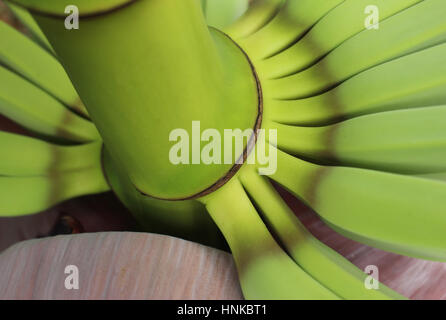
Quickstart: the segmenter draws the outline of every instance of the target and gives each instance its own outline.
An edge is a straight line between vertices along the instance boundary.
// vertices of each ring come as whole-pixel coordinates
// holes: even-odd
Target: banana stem
[[[238,179],[232,179],[228,184],[203,200],[210,214],[223,233],[228,242],[235,260],[245,298],[250,299],[337,299],[338,297],[309,276],[297,265],[291,259],[280,247],[269,232],[251,202]]]
[[[193,135],[191,128],[194,121],[200,121],[201,130],[216,129],[223,137],[225,129],[254,128],[258,117],[260,101],[257,82],[252,67],[243,51],[224,34],[208,27],[204,18],[200,2],[196,0],[152,0],[148,1],[135,1],[120,9],[86,18],[80,18],[80,30],[65,30],[60,18],[33,14],[44,31],[67,70],[112,156],[124,166],[132,182],[141,193],[160,199],[187,199],[196,197],[229,173],[233,164],[215,165],[177,165],[170,161],[173,135],[179,130],[188,132],[189,137]]]

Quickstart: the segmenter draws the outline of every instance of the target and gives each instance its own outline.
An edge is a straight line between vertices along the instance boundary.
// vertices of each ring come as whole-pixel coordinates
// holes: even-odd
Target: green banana
[[[254,167],[245,167],[240,174],[240,180],[261,211],[264,219],[285,246],[288,252],[300,267],[315,279],[344,299],[403,299],[403,297],[380,283],[378,290],[369,290],[364,286],[367,275],[336,252],[316,239],[301,223],[264,176],[260,177]]]
[[[0,37],[4,45],[0,47],[0,63],[19,74],[28,80],[44,90],[62,102],[71,109],[76,111],[85,115],[85,110],[83,105],[63,68],[53,55],[40,47],[35,45],[34,42],[4,22],[0,22]]]
[[[428,174],[416,175],[415,176],[422,178],[432,179],[434,180],[446,182],[446,172],[440,172],[436,173],[432,173]]]
[[[100,161],[101,143],[93,143],[89,145],[68,147],[61,147],[38,141],[28,137],[21,137],[10,134],[2,133],[1,138],[2,146],[8,146],[4,142],[14,143],[14,147],[0,160],[0,216],[5,217],[21,216],[31,214],[45,210],[65,200],[84,195],[104,192],[110,189],[104,177]],[[33,157],[29,159],[20,159],[18,147],[29,147]],[[14,168],[11,162],[15,159],[17,163]]]
[[[247,9],[249,5],[249,0],[201,0],[204,13],[207,22],[209,26],[220,29],[225,27],[231,24],[236,21]]]
[[[443,0],[431,0],[421,2],[405,10],[382,22],[378,31],[365,30],[346,41],[313,66],[299,73],[282,78],[263,81],[264,96],[277,99],[295,99],[308,97],[326,91],[351,77],[374,66],[391,60],[441,43],[446,40],[446,21],[443,17],[446,4]]]
[[[299,1],[286,1],[277,14],[269,23],[255,33],[248,37],[239,40],[238,43],[243,47],[245,51],[249,52],[251,60],[258,60],[269,56],[282,50],[301,37],[319,20],[327,13],[338,5],[346,0],[301,0]]]
[[[264,126],[278,131],[278,147],[289,153],[317,161],[323,161],[357,167],[362,167],[399,173],[417,174],[446,171],[446,106],[430,107],[393,111],[363,116],[325,127],[300,127],[283,125],[272,122]]]
[[[50,44],[43,33],[40,28],[34,20],[29,12],[25,9],[19,6],[12,3],[6,3],[9,8],[13,13],[16,18],[25,26],[32,36],[33,39],[41,46],[54,55],[54,52]]]
[[[292,261],[288,255],[281,249],[267,229],[244,190],[241,184],[236,178],[227,183],[224,187],[202,199],[209,213],[222,231],[231,248],[237,267],[244,295],[250,299],[338,299],[338,296],[316,281]]]
[[[346,81],[337,87],[320,95],[305,99],[293,100],[279,100],[269,99],[265,101],[266,108],[264,113],[265,117],[283,124],[299,125],[306,126],[327,124],[361,115],[370,114],[378,112],[427,106],[446,104],[446,65],[443,60],[446,55],[446,44],[442,44],[391,61],[380,65],[361,73]]]
[[[273,53],[278,53],[268,58],[256,61],[256,69],[266,78],[280,78],[301,71],[315,63],[344,42],[364,30],[365,30],[364,19],[364,9],[368,6],[373,5],[379,8],[379,13],[380,23],[401,11],[410,7],[424,0],[345,0],[329,12],[312,27],[304,37],[282,52],[279,50],[260,57],[264,58]],[[319,10],[318,8],[310,6],[306,11]]]
[[[254,33],[260,29],[273,19],[275,15],[279,12],[280,8],[288,1],[286,0],[257,0],[252,3],[246,13],[239,19],[229,26],[225,27],[223,31],[228,34],[234,39],[240,39],[248,36]]]
[[[64,146],[52,144],[33,138],[0,131],[0,144],[3,149],[8,151],[3,153],[0,162],[0,175],[5,176],[34,176],[51,175],[63,172],[74,171],[80,169],[93,167],[97,165],[101,150],[101,142],[72,146]],[[28,156],[24,156],[24,150],[26,150]]]
[[[419,258],[442,261],[446,261],[446,252],[444,248],[446,237],[444,230],[446,223],[446,218],[442,211],[446,200],[446,184],[438,181],[416,177],[348,167],[331,167],[312,164],[291,156],[282,151],[278,151],[278,159],[277,172],[270,177],[279,183],[303,200],[316,211],[325,222],[335,230],[350,238],[381,249]]]
[[[105,181],[100,167],[93,167],[80,170],[54,174],[49,176],[19,177],[14,177],[0,176],[0,216],[7,217],[21,216],[35,213],[46,210],[63,201],[76,197],[84,195],[104,192],[110,190]]]
[[[44,137],[50,137],[57,140],[64,140],[78,142],[87,142],[99,139],[98,133],[94,125],[90,122],[72,112],[51,96],[18,75],[0,65],[0,113],[26,128]]]

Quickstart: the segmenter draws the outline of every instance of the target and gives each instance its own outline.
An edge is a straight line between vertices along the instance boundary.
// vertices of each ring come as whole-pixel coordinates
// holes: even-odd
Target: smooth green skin
[[[285,4],[286,0],[255,0],[250,6],[249,10],[239,19],[229,26],[223,29],[228,34],[234,39],[239,40],[250,35],[254,33],[263,27],[274,18],[274,17],[282,6]]]
[[[401,254],[429,260],[446,261],[446,235],[444,231],[446,224],[446,217],[443,209],[446,204],[446,184],[435,180],[363,169],[344,167],[335,167],[321,166],[309,163],[280,151],[278,151],[278,170],[271,178],[285,187],[312,207],[328,225],[340,233],[354,240],[385,250]]]
[[[106,192],[109,188],[104,178],[100,165],[79,170],[53,174],[48,176],[20,177],[14,177],[0,176],[0,217],[11,217],[22,216],[36,213],[50,208],[59,203],[69,199],[84,195]]]
[[[302,70],[312,65],[325,55],[347,40],[365,29],[364,22],[365,18],[364,9],[371,4],[379,7],[380,23],[399,12],[423,0],[346,0],[341,3],[330,11],[315,24],[304,37],[282,52],[278,50],[272,53],[278,53],[269,58],[256,61],[256,67],[259,73],[265,78],[277,78],[292,74]],[[281,32],[279,30],[271,30],[269,38],[275,38],[273,34]],[[311,6],[301,14],[305,15],[308,11],[312,12],[316,9]],[[265,54],[260,57],[265,58]],[[302,1],[295,1],[298,3]]]
[[[255,167],[246,167],[240,174],[240,179],[244,187],[260,209],[263,218],[278,236],[295,262],[312,277],[344,299],[353,300],[371,300],[404,299],[404,297],[380,283],[378,290],[367,290],[364,284],[368,275],[359,269],[339,254],[318,240],[306,229],[265,177],[259,176]]]
[[[356,167],[362,167],[366,168],[399,173],[413,174],[432,173],[446,170],[446,106],[436,106],[385,112],[359,117],[325,127],[298,127],[282,125],[273,122],[264,125],[278,130],[278,146],[289,153],[305,158]]]
[[[37,12],[60,17],[65,17],[65,7],[68,5],[76,5],[79,9],[80,14],[83,16],[100,14],[108,12],[116,9],[136,1],[138,0],[78,0],[69,2],[58,0],[47,0],[43,1],[29,0],[7,0],[11,2],[24,7],[28,9],[32,12]]]
[[[422,178],[431,179],[439,181],[446,182],[446,172],[441,172],[437,173],[433,173],[420,175],[415,175],[418,177]]]
[[[159,200],[144,196],[135,189],[132,184],[125,171],[114,162],[108,152],[104,150],[103,164],[106,177],[113,191],[124,205],[128,208],[145,232],[149,232],[173,236],[200,243],[217,248],[227,249],[226,244],[218,228],[208,214],[203,204],[195,200],[183,201],[167,201]]]
[[[258,110],[257,86],[250,66],[242,51],[226,37],[217,31],[210,32],[204,20],[199,2],[192,0],[153,0],[137,2],[123,9],[101,17],[81,20],[82,28],[73,32],[62,28],[58,19],[36,16],[36,20],[43,29],[66,68],[113,158],[125,167],[133,184],[144,193],[161,199],[180,199],[189,197],[205,190],[227,174],[232,165],[174,165],[169,160],[169,151],[176,142],[169,142],[169,134],[175,129],[182,128],[191,131],[192,120],[201,120],[201,129],[214,128],[223,133],[223,129],[254,128]]]
[[[445,61],[446,53],[446,44],[442,44],[391,61],[380,65],[361,73],[346,81],[337,87],[323,94],[305,99],[295,100],[276,100],[270,99],[265,101],[265,117],[284,124],[308,126],[327,124],[361,115],[371,114],[377,112],[446,104],[446,65]]]
[[[221,29],[235,22],[239,17],[245,13],[249,5],[249,0],[201,0],[206,20],[208,25],[216,28]]]
[[[97,166],[100,157],[102,142],[96,142],[87,144],[72,146],[64,146],[53,144],[33,138],[11,133],[0,131],[0,144],[5,151],[0,159],[0,175],[5,176],[35,176],[50,175],[59,172],[65,172]]]
[[[16,18],[24,25],[31,34],[33,39],[41,46],[50,53],[55,54],[51,46],[46,37],[41,30],[27,9],[24,8],[11,3],[5,3],[13,13]]]
[[[378,31],[365,30],[342,44],[313,66],[299,73],[282,78],[263,81],[263,88],[266,97],[277,99],[296,99],[303,98],[318,94],[329,89],[347,79],[378,64],[418,51],[446,41],[446,19],[444,19],[444,13],[446,9],[446,2],[442,0],[430,0],[421,2],[382,22]]]
[[[244,39],[240,39],[239,43],[250,55],[251,59],[258,60],[268,57],[284,49],[301,37],[319,20],[328,12],[345,0],[300,0],[298,1],[288,1],[282,6],[277,14],[271,21],[258,31],[249,37]]]
[[[246,299],[339,299],[339,297],[316,281],[304,271],[281,249],[267,229],[247,195],[238,179],[234,178],[223,187],[202,199],[208,211],[224,235],[229,244],[236,263],[243,292]]]
[[[54,140],[60,140],[78,142],[88,142],[100,139],[99,135],[94,125],[90,122],[72,112],[63,106],[60,102],[20,76],[8,70],[0,65],[0,113],[10,119],[42,137]]]
[[[36,45],[33,41],[4,22],[0,22],[0,38],[2,41],[2,46],[0,46],[0,63],[8,67],[53,96],[62,102],[70,108],[79,112],[83,112],[83,105],[63,68],[54,56],[44,49]]]

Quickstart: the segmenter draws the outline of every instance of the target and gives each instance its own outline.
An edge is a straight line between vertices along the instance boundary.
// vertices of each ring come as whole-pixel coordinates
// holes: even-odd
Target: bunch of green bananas
[[[381,284],[378,290],[368,290],[363,283],[367,275],[311,235],[294,215],[272,186],[271,179],[289,190],[315,210],[328,225],[347,237],[385,250],[419,258],[446,261],[446,160],[446,3],[442,0],[256,0],[241,18],[223,29],[207,28],[199,0],[82,0],[72,1],[81,10],[80,30],[67,30],[63,27],[64,5],[54,0],[14,0],[29,9],[49,40],[49,44],[30,16],[16,7],[44,50],[4,25],[0,30],[2,39],[11,39],[9,45],[0,48],[0,83],[0,111],[50,143],[4,133],[1,144],[7,144],[8,154],[0,160],[0,216],[28,214],[42,210],[59,201],[82,194],[104,191],[111,187],[128,207],[155,232],[152,222],[159,223],[163,231],[215,245],[221,243],[215,223],[223,234],[235,259],[245,297],[251,299],[395,299],[404,298]],[[262,142],[277,153],[277,171],[269,177],[260,175],[261,163],[176,166],[168,162],[169,132],[176,128],[188,128],[192,120],[200,120],[204,128],[260,128],[277,130],[277,141]],[[379,29],[366,29],[364,10],[370,4],[380,9]],[[53,56],[56,52],[88,109],[87,114],[64,72]],[[23,159],[23,149],[30,149],[31,159]],[[251,149],[248,141],[242,154],[246,158]]]

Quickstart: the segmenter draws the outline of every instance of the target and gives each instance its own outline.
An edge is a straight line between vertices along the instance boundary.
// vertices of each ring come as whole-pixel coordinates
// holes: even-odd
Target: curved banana
[[[250,6],[247,12],[239,19],[229,26],[223,29],[226,33],[230,35],[233,39],[240,39],[248,36],[254,33],[260,29],[270,21],[276,15],[287,0],[255,0]]]
[[[35,174],[40,172],[40,175],[26,176],[7,176],[3,174],[10,169],[7,162],[12,158],[0,161],[0,216],[5,217],[21,216],[36,213],[47,209],[63,201],[79,196],[104,192],[110,189],[103,175],[100,157],[101,143],[95,143],[86,146],[66,147],[73,148],[69,152],[74,158],[64,159],[53,155],[52,161],[54,165],[45,172],[38,166],[43,164],[42,160],[45,156],[45,147],[30,138],[23,137],[20,142],[22,146],[31,146],[29,160],[20,159],[14,171],[9,173],[18,173],[22,175],[24,172]],[[18,150],[10,150],[17,155]],[[53,150],[59,148],[53,145]],[[34,158],[38,164],[32,162]],[[27,139],[31,141],[26,143]]]
[[[272,55],[277,52],[281,51],[301,37],[319,20],[327,13],[338,5],[346,0],[300,0],[298,1],[286,1],[272,20],[257,32],[246,38],[239,40],[239,44],[249,53],[252,60],[258,60]]]
[[[266,78],[280,78],[301,71],[315,63],[344,42],[365,29],[364,19],[365,21],[364,10],[367,6],[373,5],[379,8],[379,13],[380,23],[396,14],[424,0],[394,0],[390,1],[384,0],[346,0],[331,10],[311,28],[305,36],[285,50],[276,50],[272,56],[266,59],[265,55],[260,56],[265,59],[256,62],[257,71]],[[315,10],[315,7],[311,6],[306,11]]]
[[[411,176],[387,173],[371,170],[334,166],[322,166],[313,164],[291,156],[282,151],[278,151],[277,172],[270,177],[279,183],[303,200],[318,213],[323,220],[336,231],[354,240],[385,250],[419,258],[442,261],[446,261],[446,234],[443,229],[446,224],[446,216],[442,213],[446,203],[446,184],[439,181]]]
[[[49,42],[44,34],[31,15],[26,9],[12,3],[5,3],[9,8],[17,19],[25,26],[32,36],[35,41],[49,52],[55,54]]]
[[[400,173],[417,174],[446,171],[446,105],[385,112],[363,116],[325,127],[300,127],[283,125],[275,123],[265,123],[265,127],[277,130],[278,140],[277,144],[279,148],[287,152],[304,158],[356,167],[360,167]]]
[[[53,144],[33,138],[6,132],[0,131],[0,145],[4,151],[0,160],[0,175],[5,176],[36,176],[49,175],[81,169],[93,167],[97,165],[101,150],[101,142],[71,146],[65,146]]]
[[[48,209],[61,202],[79,196],[104,192],[110,190],[104,179],[100,167],[95,167],[47,176],[23,177],[12,177],[0,176],[0,217],[11,217],[32,214]]]
[[[441,43],[446,40],[446,21],[443,17],[446,7],[446,3],[442,0],[431,0],[421,2],[382,22],[378,31],[365,30],[346,41],[313,66],[299,73],[282,78],[262,81],[265,95],[269,98],[282,99],[295,99],[308,97],[328,90],[351,77],[374,66],[391,60]]]
[[[58,101],[31,83],[9,70],[0,65],[0,113],[28,129],[44,137],[50,137],[57,140],[65,140],[79,142],[87,142],[100,139],[96,128],[93,123],[77,115],[65,107]]]
[[[249,5],[249,0],[201,0],[204,13],[207,22],[209,26],[220,29],[225,27],[235,22],[239,17],[245,13]]]
[[[337,87],[320,95],[305,99],[293,100],[284,100],[266,99],[265,117],[283,124],[298,125],[306,126],[327,124],[361,115],[393,110],[446,104],[446,44],[441,44],[385,63],[363,72],[344,82]]]
[[[302,269],[322,284],[343,298],[355,300],[361,299],[403,299],[403,297],[380,283],[378,290],[370,290],[366,288],[365,283],[367,275],[339,254],[318,240],[305,228],[265,177],[259,176],[254,167],[247,167],[240,173],[240,180],[247,191],[261,211],[262,217],[278,236],[290,255]]]
[[[27,37],[8,25],[4,22],[0,21],[0,39],[2,40],[0,46],[0,63],[19,74],[59,100],[71,109],[82,114],[86,115],[85,108],[65,71],[61,65],[52,54],[38,46]]]

